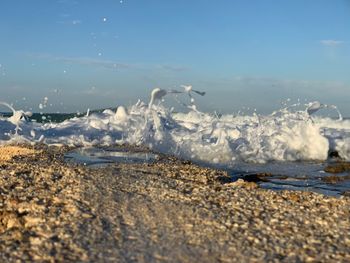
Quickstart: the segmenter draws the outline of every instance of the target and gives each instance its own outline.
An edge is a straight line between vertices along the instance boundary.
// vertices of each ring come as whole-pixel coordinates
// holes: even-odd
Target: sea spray
[[[39,142],[39,140],[47,144],[56,144],[76,146],[106,146],[126,144],[147,146],[157,151],[196,161],[226,165],[233,165],[239,162],[265,163],[271,161],[295,161],[326,160],[329,151],[337,151],[343,159],[350,160],[350,121],[342,119],[340,114],[338,120],[316,116],[315,113],[320,110],[337,110],[336,107],[314,102],[306,105],[299,110],[292,106],[283,108],[268,115],[238,115],[229,114],[220,116],[203,112],[196,107],[194,97],[205,93],[195,90],[190,86],[183,86],[184,91],[172,90],[154,89],[148,104],[139,100],[136,104],[129,107],[120,106],[115,110],[105,110],[101,112],[90,111],[88,114],[66,120],[61,123],[41,123],[26,121],[28,114],[14,109],[6,103],[1,103],[13,112],[10,118],[0,118],[0,143],[5,144],[15,141]],[[174,112],[162,102],[170,96],[175,96],[177,100],[180,95],[189,97],[190,103],[180,102],[187,108],[186,112]]]

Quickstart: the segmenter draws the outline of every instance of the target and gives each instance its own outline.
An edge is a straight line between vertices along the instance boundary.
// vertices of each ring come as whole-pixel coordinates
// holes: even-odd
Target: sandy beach
[[[0,262],[44,261],[49,262],[263,262],[350,262],[350,197],[335,198],[308,192],[262,190],[256,184],[242,181],[232,182],[226,172],[199,167],[189,162],[164,156],[152,164],[118,164],[98,169],[64,163],[63,155],[68,149],[43,146],[28,147],[0,147]]]

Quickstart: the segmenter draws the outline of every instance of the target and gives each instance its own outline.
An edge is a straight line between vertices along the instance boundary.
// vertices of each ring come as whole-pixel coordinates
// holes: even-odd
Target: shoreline
[[[0,163],[0,260],[5,261],[60,261],[155,262],[188,262],[199,261],[203,262],[262,261],[350,261],[350,239],[347,234],[350,230],[350,198],[344,196],[336,198],[308,192],[288,191],[274,191],[259,188],[256,184],[242,181],[231,182],[226,172],[197,166],[188,162],[166,157],[153,164],[119,164],[97,169],[64,163],[63,155],[67,148],[35,146],[36,153],[18,156]]]

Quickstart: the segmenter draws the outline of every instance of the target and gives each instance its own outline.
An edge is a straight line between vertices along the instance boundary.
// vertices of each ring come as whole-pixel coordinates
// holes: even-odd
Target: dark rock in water
[[[182,164],[187,165],[192,165],[193,163],[189,160],[184,160],[183,159]]]
[[[332,158],[330,159],[335,158],[341,158],[338,152],[339,151],[331,150],[328,152],[328,158]]]
[[[242,179],[247,182],[266,182],[269,180],[265,177],[269,177],[274,176],[270,173],[253,173],[251,174],[246,174],[242,176]]]
[[[350,197],[350,191],[344,191],[342,194],[343,196]]]
[[[235,180],[231,177],[227,176],[218,176],[216,180],[216,181],[221,183],[224,184],[231,183]]]
[[[328,173],[341,173],[345,172],[350,171],[350,163],[346,162],[340,162],[338,163],[334,163],[329,165],[325,167],[324,171]]]
[[[330,176],[326,176],[321,178],[321,180],[327,183],[331,184],[335,184],[346,180],[350,180],[350,175],[342,176],[332,175]]]

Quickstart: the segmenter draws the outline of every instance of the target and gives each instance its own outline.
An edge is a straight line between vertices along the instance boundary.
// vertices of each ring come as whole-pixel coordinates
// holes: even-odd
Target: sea
[[[196,91],[189,86],[180,91],[157,89],[152,90],[149,103],[138,100],[134,105],[85,112],[81,114],[71,113],[36,113],[26,112],[5,102],[0,102],[1,108],[9,109],[0,115],[0,145],[19,143],[44,143],[50,145],[65,145],[77,147],[78,151],[67,154],[67,160],[81,162],[87,165],[92,165],[96,168],[116,162],[144,162],[151,162],[157,160],[150,153],[159,153],[175,156],[203,166],[227,170],[233,180],[244,178],[257,181],[261,187],[277,190],[294,190],[311,191],[333,196],[348,195],[350,189],[349,172],[345,171],[335,174],[328,172],[327,166],[350,161],[350,120],[342,117],[336,106],[323,104],[317,101],[287,105],[269,114],[260,114],[256,112],[249,114],[220,114],[203,112],[196,105],[197,96],[203,96],[204,92]],[[138,154],[121,151],[121,145],[141,146],[149,149],[149,153]],[[181,104],[182,111],[166,105],[166,99],[174,95]],[[180,96],[189,97],[188,104],[179,101]],[[326,180],[332,176],[337,176],[342,180]],[[333,117],[327,117],[330,112]]]

